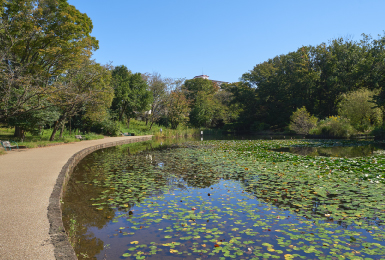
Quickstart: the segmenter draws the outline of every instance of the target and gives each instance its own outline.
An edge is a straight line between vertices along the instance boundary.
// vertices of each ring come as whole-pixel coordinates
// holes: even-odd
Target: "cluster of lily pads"
[[[270,258],[285,259],[372,259],[385,255],[385,202],[384,191],[385,157],[381,152],[369,157],[347,158],[304,156],[288,153],[272,151],[277,148],[306,146],[311,147],[336,145],[334,141],[284,140],[255,140],[251,141],[226,141],[192,142],[166,149],[149,151],[127,156],[123,151],[107,153],[92,164],[77,185],[86,187],[93,186],[101,191],[90,200],[91,207],[102,214],[107,210],[115,212],[108,225],[113,239],[124,239],[127,248],[115,248],[111,243],[110,250],[121,252],[119,256],[130,259],[156,259],[178,257],[185,259],[266,259]],[[368,144],[344,140],[340,145],[350,146]],[[99,255],[108,254],[107,249]]]

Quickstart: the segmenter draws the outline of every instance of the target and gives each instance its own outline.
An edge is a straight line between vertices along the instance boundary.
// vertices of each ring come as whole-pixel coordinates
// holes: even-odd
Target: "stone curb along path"
[[[60,200],[63,194],[63,190],[68,181],[73,169],[80,160],[94,151],[105,148],[130,143],[151,140],[153,136],[128,136],[126,137],[115,137],[74,143],[38,149],[30,149],[10,152],[0,157],[0,258],[9,260],[18,259],[48,260],[53,259],[77,259],[76,255],[69,242],[63,227]]]

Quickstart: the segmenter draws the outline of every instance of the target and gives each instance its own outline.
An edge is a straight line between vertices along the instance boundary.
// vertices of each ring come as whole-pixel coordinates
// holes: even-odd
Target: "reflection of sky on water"
[[[206,224],[206,228],[218,228],[224,232],[220,239],[229,240],[235,235],[241,237],[244,241],[251,239],[255,242],[250,247],[259,246],[263,243],[269,243],[276,249],[282,250],[286,253],[287,245],[285,248],[279,245],[277,238],[282,238],[286,241],[293,240],[295,244],[302,241],[303,245],[312,246],[312,237],[317,237],[319,242],[321,237],[326,235],[329,237],[348,230],[359,233],[367,238],[362,239],[354,235],[350,236],[358,241],[345,237],[341,239],[341,243],[350,243],[352,249],[358,250],[363,246],[357,242],[377,242],[368,234],[369,230],[362,230],[356,225],[347,226],[340,222],[325,218],[315,222],[312,218],[300,217],[291,211],[279,207],[283,205],[268,203],[251,192],[253,187],[248,188],[250,178],[259,178],[253,175],[246,176],[241,180],[220,180],[208,187],[200,188],[188,186],[188,180],[179,178],[169,179],[168,185],[172,186],[168,193],[150,196],[145,201],[159,202],[159,206],[155,209],[161,215],[154,217],[135,218],[143,214],[154,211],[146,207],[145,203],[134,205],[130,209],[134,214],[130,217],[127,212],[113,209],[116,221],[115,222],[110,218],[106,221],[103,211],[89,210],[93,213],[98,213],[106,222],[103,227],[93,225],[94,220],[81,224],[88,229],[86,236],[91,239],[100,239],[104,245],[103,249],[96,254],[97,259],[104,259],[106,254],[107,259],[120,259],[130,246],[132,241],[140,241],[140,244],[149,246],[151,242],[164,243],[179,241],[177,236],[167,240],[164,236],[170,234],[160,230],[175,225],[175,221],[163,219],[160,223],[147,223],[152,219],[160,218],[171,209],[177,210],[182,208],[190,210],[193,206],[197,209],[191,212],[195,215],[201,214],[205,219],[194,219],[194,223],[201,224]],[[156,167],[164,169],[173,164],[163,158],[156,153],[152,154],[148,152],[141,155],[142,160]],[[168,248],[163,248],[164,251],[156,255],[145,257],[151,259],[168,259],[171,255]],[[201,239],[194,239],[185,242],[186,246],[179,250],[190,250],[192,243],[205,243],[214,246],[208,242],[204,242],[203,234]],[[231,231],[236,228],[249,229],[259,234],[251,238],[238,231]],[[289,231],[298,238],[294,239],[278,230],[286,229],[282,225],[291,226],[293,231]],[[214,213],[221,217],[217,222],[207,218],[207,214]],[[132,229],[133,223],[127,220],[136,218],[136,226],[149,226],[142,229]],[[194,252],[192,256],[181,255],[181,259],[194,259],[202,257]],[[297,253],[313,259],[318,257],[312,253],[306,254],[302,251],[294,251]],[[123,231],[134,232],[134,235],[125,235],[120,232],[123,226]],[[331,248],[320,248],[327,256]],[[91,245],[86,245],[82,252],[92,252],[85,247]],[[191,176],[191,183],[196,182],[195,176]],[[89,209],[90,205],[84,203],[83,207]],[[368,220],[375,226],[375,220]],[[76,200],[76,207],[79,207],[79,201]],[[252,212],[244,210],[247,206]],[[187,236],[183,232],[178,236]],[[324,226],[331,223],[332,227]],[[208,181],[213,183],[213,178]],[[267,252],[265,247],[263,252]]]

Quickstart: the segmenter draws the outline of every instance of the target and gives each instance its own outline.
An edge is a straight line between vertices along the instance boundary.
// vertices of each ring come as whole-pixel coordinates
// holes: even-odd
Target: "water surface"
[[[270,151],[279,147],[332,145],[323,141],[297,141],[281,140],[271,141],[231,141],[193,142],[177,145],[153,142],[138,143],[101,150],[86,156],[75,169],[64,198],[63,211],[63,222],[80,259],[269,259],[336,259],[342,255],[347,259],[380,259],[385,253],[385,234],[383,226],[385,207],[383,192],[384,156],[380,154],[355,160],[311,157]]]

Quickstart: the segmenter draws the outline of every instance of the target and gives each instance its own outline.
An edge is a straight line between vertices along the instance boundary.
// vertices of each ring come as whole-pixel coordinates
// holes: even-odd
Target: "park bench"
[[[19,147],[17,143],[13,141],[0,141],[3,148],[7,151],[8,148],[10,152],[13,149],[11,148],[15,148],[19,149]]]
[[[75,135],[75,138],[80,140],[84,140],[83,139],[81,135]]]

